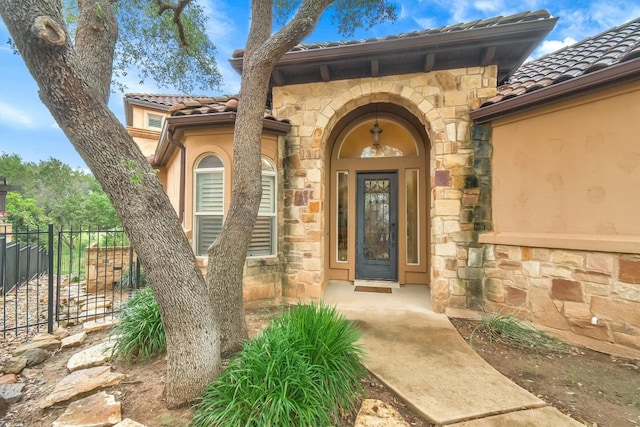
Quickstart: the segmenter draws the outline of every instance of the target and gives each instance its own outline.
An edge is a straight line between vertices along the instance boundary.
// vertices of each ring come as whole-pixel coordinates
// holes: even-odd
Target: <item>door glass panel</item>
[[[411,169],[406,171],[406,230],[407,234],[406,239],[406,254],[407,264],[419,264],[419,230],[418,193],[418,169]]]
[[[388,260],[390,256],[390,220],[389,216],[390,194],[390,183],[389,179],[365,179],[363,192],[364,202],[364,222],[363,226],[364,234],[363,257],[368,260]]]
[[[347,251],[348,247],[348,216],[349,212],[348,199],[349,196],[348,191],[349,176],[347,171],[342,171],[337,173],[337,252],[338,262],[348,262],[348,256]]]

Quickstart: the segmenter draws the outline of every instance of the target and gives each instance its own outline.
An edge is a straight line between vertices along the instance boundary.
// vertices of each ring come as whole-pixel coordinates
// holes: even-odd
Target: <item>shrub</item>
[[[215,381],[206,388],[202,398],[195,408],[195,415],[191,422],[191,426],[325,426],[337,424],[341,414],[353,410],[358,397],[362,394],[360,381],[367,373],[361,362],[363,350],[356,342],[361,336],[361,332],[332,307],[321,305],[298,305],[274,319],[262,333],[252,340],[246,342],[243,349]]]
[[[116,288],[120,290],[141,288],[146,287],[150,284],[146,274],[145,270],[141,268],[140,271],[140,283],[137,283],[137,272],[134,264],[132,269],[127,267],[123,272],[120,279],[116,284]]]
[[[470,339],[470,344],[472,344],[473,335],[478,331],[483,331],[488,335],[490,339],[501,339],[513,346],[536,351],[546,351],[560,353],[567,353],[570,351],[569,346],[556,338],[549,335],[533,327],[529,321],[510,314],[495,314],[491,316],[484,318],[482,322],[472,331]]]
[[[124,358],[127,362],[138,357],[150,358],[166,351],[166,337],[160,314],[158,305],[153,295],[151,288],[147,287],[134,294],[122,307],[119,324],[115,327],[113,333],[118,337],[113,349],[112,358]]]

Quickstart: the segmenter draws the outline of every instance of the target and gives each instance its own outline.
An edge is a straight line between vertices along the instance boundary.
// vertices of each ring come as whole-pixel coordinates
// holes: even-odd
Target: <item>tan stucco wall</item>
[[[567,339],[605,351],[636,357],[640,356],[640,223],[640,144],[640,82],[634,82],[497,121],[493,125],[493,233],[482,234],[479,241],[493,243],[485,246],[484,277],[485,310],[503,313],[514,312],[558,333]]]
[[[482,236],[483,241],[501,243],[634,253],[640,253],[640,197],[636,197],[640,180],[640,81],[623,86],[510,117],[493,123],[493,215],[494,235]]]
[[[152,128],[147,128],[147,115],[152,114],[167,117],[168,115],[166,111],[143,107],[138,105],[133,105],[131,116],[132,121],[131,125],[127,127],[127,131],[133,138],[145,157],[148,157],[154,154],[160,137],[160,129]]]
[[[327,170],[330,137],[336,124],[350,112],[363,105],[379,102],[393,103],[402,107],[415,116],[423,125],[430,141],[428,171],[430,175],[428,208],[431,233],[429,249],[431,270],[430,280],[432,303],[436,310],[441,311],[450,303],[451,288],[456,292],[457,304],[465,305],[469,302],[464,279],[460,279],[459,269],[466,269],[469,245],[474,239],[473,224],[461,224],[462,201],[466,176],[473,174],[473,149],[469,137],[470,127],[469,110],[480,105],[480,100],[495,95],[496,68],[492,66],[375,78],[369,78],[277,87],[272,90],[275,117],[289,119],[293,125],[282,154],[287,168],[285,178],[284,237],[288,253],[283,289],[285,296],[300,298],[320,298],[326,282],[326,269],[328,265],[328,211]],[[446,172],[448,178],[446,183],[436,186],[433,177],[437,170]]]
[[[185,147],[185,209],[183,227],[188,238],[193,242],[194,196],[194,170],[197,163],[205,154],[215,154],[221,159],[224,165],[224,176],[225,188],[224,199],[225,211],[228,209],[231,197],[232,182],[233,126],[226,127],[190,129],[178,135],[179,140]],[[245,302],[268,299],[276,299],[282,297],[281,282],[281,254],[275,256],[248,258],[245,265],[243,294]],[[167,191],[174,206],[178,210],[179,202],[180,162],[180,153],[177,149],[163,170],[167,170]],[[264,133],[262,141],[262,154],[278,165],[278,136]],[[198,261],[204,274],[206,272],[206,257],[199,257]],[[279,206],[283,196],[279,190]]]

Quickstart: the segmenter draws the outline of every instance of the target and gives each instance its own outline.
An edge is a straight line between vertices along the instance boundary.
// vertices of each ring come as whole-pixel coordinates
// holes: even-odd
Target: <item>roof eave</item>
[[[153,158],[153,165],[156,167],[165,165],[173,153],[175,146],[170,143],[168,133],[172,134],[178,130],[183,130],[190,127],[219,127],[228,126],[233,128],[235,124],[237,113],[233,112],[204,114],[177,116],[168,117],[164,123],[160,139]],[[263,131],[267,131],[279,135],[286,135],[291,129],[291,124],[271,119],[264,118],[262,127]]]
[[[470,114],[471,119],[478,123],[483,123],[532,109],[548,103],[574,98],[608,86],[618,85],[640,77],[640,58],[636,58],[629,61],[611,66],[607,68],[582,76],[553,85],[525,94],[474,110]]]
[[[429,49],[436,49],[440,50],[447,47],[462,46],[468,48],[470,44],[480,46],[493,41],[499,41],[508,35],[512,41],[514,37],[523,36],[523,40],[531,38],[532,44],[530,49],[512,69],[516,69],[528,56],[539,43],[554,27],[559,18],[548,18],[539,20],[513,23],[437,34],[426,34],[418,36],[368,42],[357,44],[287,52],[276,65],[275,69],[281,66],[292,65],[298,63],[327,63],[346,59],[355,60],[370,56],[380,57],[389,54],[394,54],[400,51],[420,50],[422,52]],[[229,59],[230,64],[238,73],[242,72],[243,57]]]

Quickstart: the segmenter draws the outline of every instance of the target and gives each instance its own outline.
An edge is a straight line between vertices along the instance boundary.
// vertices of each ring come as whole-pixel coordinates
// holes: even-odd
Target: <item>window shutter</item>
[[[259,214],[275,214],[275,196],[274,198],[275,176],[262,176],[262,196],[259,209]]]
[[[250,256],[273,255],[273,233],[275,222],[275,217],[269,217],[259,216],[256,221],[252,236],[248,250],[248,255]]]
[[[223,216],[202,215],[197,216],[197,227],[198,231],[197,252],[198,255],[206,255],[208,248],[211,244],[218,236],[221,230],[223,222]]]
[[[196,184],[197,188],[197,192],[196,213],[207,212],[212,212],[223,213],[223,199],[224,195],[223,180],[223,174],[220,172],[213,172],[211,173],[198,173],[196,176],[197,180]]]

